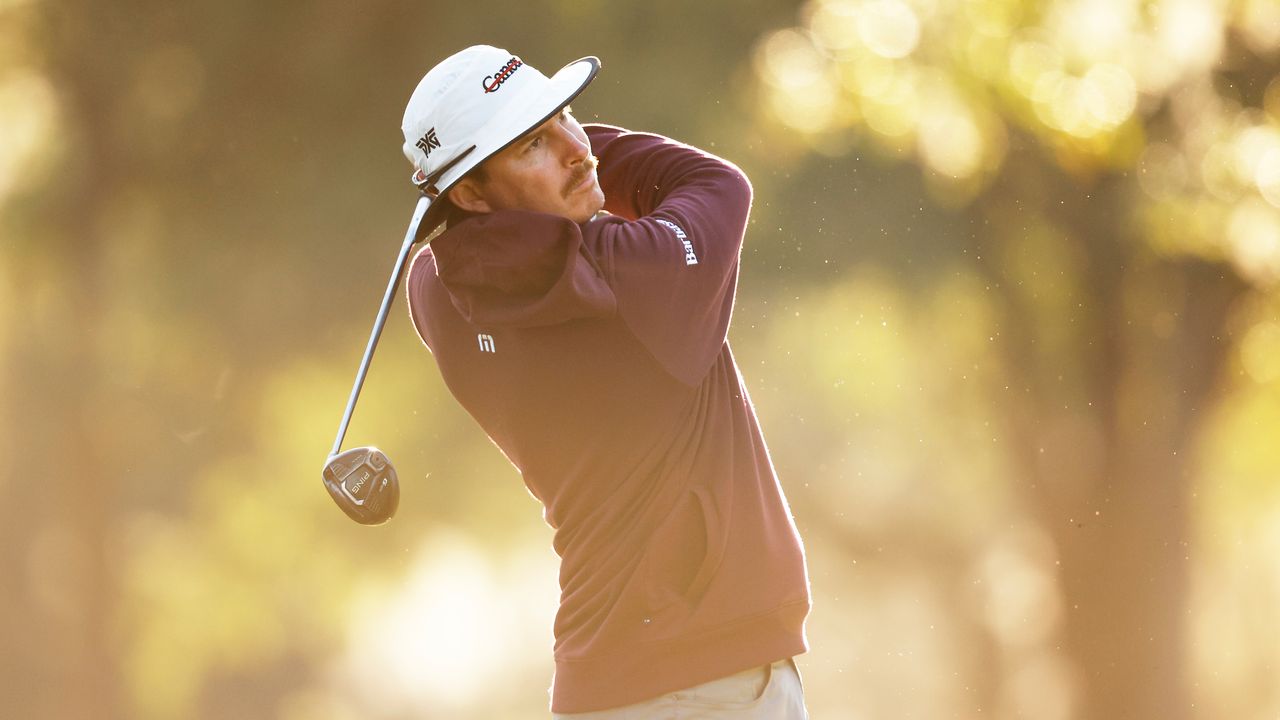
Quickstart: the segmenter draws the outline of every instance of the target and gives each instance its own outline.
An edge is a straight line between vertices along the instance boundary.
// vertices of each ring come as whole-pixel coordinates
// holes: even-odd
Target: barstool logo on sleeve
[[[685,261],[686,265],[698,265],[698,259],[693,245],[684,231],[679,226],[672,222],[661,218],[654,218],[655,221],[673,231],[677,239],[682,243],[685,253]]]
[[[516,70],[523,66],[523,62],[517,57],[513,56],[496,74],[487,76],[482,80],[482,84],[485,94],[495,92],[514,74]]]

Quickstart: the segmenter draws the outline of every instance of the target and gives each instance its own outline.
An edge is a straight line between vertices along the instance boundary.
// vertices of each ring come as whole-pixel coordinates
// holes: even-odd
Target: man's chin
[[[580,208],[571,219],[578,223],[585,223],[592,219],[604,207],[604,196],[602,191],[597,187],[591,192],[589,196],[580,206]]]

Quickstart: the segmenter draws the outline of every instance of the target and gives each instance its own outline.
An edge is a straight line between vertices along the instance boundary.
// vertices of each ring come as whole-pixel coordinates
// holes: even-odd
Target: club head
[[[374,447],[358,447],[330,456],[322,471],[322,479],[329,494],[343,511],[356,522],[367,525],[383,524],[393,516],[398,506],[399,488],[396,472],[386,455]]]

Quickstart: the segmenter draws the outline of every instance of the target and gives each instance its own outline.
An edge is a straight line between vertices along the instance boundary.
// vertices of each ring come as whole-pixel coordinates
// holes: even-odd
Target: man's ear
[[[483,194],[481,187],[474,178],[464,177],[449,190],[447,197],[452,204],[465,211],[475,213],[488,213],[493,211]]]

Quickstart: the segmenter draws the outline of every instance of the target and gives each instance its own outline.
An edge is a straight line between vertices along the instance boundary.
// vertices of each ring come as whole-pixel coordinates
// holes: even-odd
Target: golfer
[[[554,718],[806,718],[800,681],[791,657],[807,650],[804,622],[810,607],[804,551],[727,339],[752,192],[741,170],[722,159],[663,137],[602,125],[580,125],[567,106],[595,77],[600,63],[592,56],[569,64],[549,78],[504,49],[475,45],[444,60],[420,80],[403,118],[404,150],[415,167],[414,180],[434,200],[426,226],[446,225],[414,258],[406,283],[411,319],[453,394],[520,472],[528,489],[542,504],[561,562],[551,707]]]

